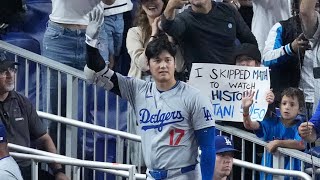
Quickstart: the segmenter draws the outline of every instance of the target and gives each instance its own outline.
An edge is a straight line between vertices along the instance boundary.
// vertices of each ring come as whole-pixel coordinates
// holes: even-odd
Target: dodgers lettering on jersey
[[[185,118],[182,116],[181,111],[163,112],[162,113],[159,109],[157,114],[151,114],[149,110],[144,108],[139,111],[139,115],[141,119],[139,121],[141,125],[141,129],[147,131],[145,130],[152,129],[158,129],[159,132],[161,132],[164,126],[175,123],[182,122]]]

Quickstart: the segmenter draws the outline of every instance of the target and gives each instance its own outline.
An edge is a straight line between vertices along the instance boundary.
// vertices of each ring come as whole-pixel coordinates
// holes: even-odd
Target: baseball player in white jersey
[[[134,110],[136,116],[138,127],[141,131],[142,145],[143,153],[147,168],[147,179],[161,180],[162,179],[195,180],[199,179],[212,180],[215,160],[215,150],[214,146],[215,128],[215,121],[212,117],[210,112],[213,112],[213,107],[208,98],[201,95],[200,91],[181,81],[176,81],[174,77],[176,48],[173,44],[169,42],[167,36],[163,36],[151,41],[148,45],[145,52],[154,82],[140,80],[123,76],[109,69],[100,55],[98,50],[88,41],[87,51],[89,56],[84,72],[89,82],[94,83],[105,88],[128,100]],[[91,15],[91,21],[88,27],[99,21],[95,15]],[[198,159],[198,146],[202,152],[199,168]],[[95,33],[88,32],[86,33],[92,36],[88,39],[95,39]]]

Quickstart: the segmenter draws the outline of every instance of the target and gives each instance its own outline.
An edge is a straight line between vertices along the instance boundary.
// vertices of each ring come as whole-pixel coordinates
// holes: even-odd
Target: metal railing
[[[280,169],[276,169],[263,166],[248,162],[239,160],[234,158],[234,162],[233,160],[234,165],[240,166],[246,168],[258,171],[260,171],[276,175],[286,176],[295,177],[299,177],[305,180],[312,180],[312,178],[307,174],[303,172],[297,171],[288,170]]]
[[[22,152],[28,154],[40,156],[47,157],[62,159],[74,161],[72,160],[78,160],[78,159],[65,156],[48,152],[31,148],[26,147],[10,143],[8,143],[8,146],[10,149],[12,151],[12,150],[16,152]],[[94,166],[85,166],[89,169],[92,169],[108,173],[125,177],[129,178],[129,172],[127,171],[121,171],[117,170],[109,169],[94,168]],[[146,175],[144,174],[135,173],[135,178],[138,179],[142,180],[146,179]],[[79,178],[79,172],[75,170],[73,170],[73,174],[72,176],[74,180],[78,180]],[[20,158],[21,157],[15,156],[15,153],[13,152],[10,152],[10,156],[11,155],[14,157]],[[110,163],[113,164],[119,164],[117,163]],[[46,162],[44,161],[39,161],[42,162]],[[95,162],[97,161],[92,161]],[[98,162],[101,163],[103,162]]]
[[[50,120],[77,127],[81,128],[85,128],[89,130],[94,130],[100,132],[119,136],[119,137],[132,140],[136,142],[140,142],[142,140],[139,136],[132,134],[103,127],[99,127],[99,126],[81,122],[75,120],[54,115],[38,111],[39,116]],[[307,174],[303,172],[288,170],[270,168],[252,163],[236,159],[234,159],[234,164],[245,168],[252,169],[276,175],[283,176],[288,176],[299,177],[306,180],[311,180],[311,177]],[[72,158],[60,155],[42,151],[13,144],[9,143],[8,146],[11,149],[20,152],[35,154],[42,157],[50,157],[54,159],[65,159],[62,161],[55,161],[58,162],[64,162],[61,164],[66,164],[66,162],[77,160],[77,159]],[[87,163],[88,166],[83,166],[92,169],[92,168],[96,170],[114,174],[126,177],[129,177],[130,172],[120,171],[115,171],[111,169],[100,169],[103,168],[108,168],[106,167],[91,166],[90,167],[91,163]],[[135,174],[135,179],[146,179],[146,174]],[[218,129],[224,129],[227,131],[234,129],[231,127],[221,127],[218,125]],[[78,173],[77,169],[73,171],[73,177],[78,177]],[[282,148],[279,150],[288,153],[288,149]],[[266,143],[258,139],[255,139],[255,141],[264,144]],[[26,158],[29,157],[29,159],[34,159],[33,156],[25,156]],[[15,152],[10,154],[16,157],[21,157],[19,156],[15,156]],[[43,161],[46,162],[56,162],[54,161]],[[70,165],[74,165],[73,163],[67,163]],[[240,135],[243,137],[246,135]],[[297,151],[301,154],[302,152]],[[80,166],[79,164],[76,165]]]
[[[132,140],[137,142],[141,142],[141,137],[137,135],[133,134],[108,128],[95,125],[87,123],[82,122],[68,118],[63,117],[47,113],[39,111],[37,111],[39,117],[47,119],[53,121],[69,125],[74,126],[80,128],[85,128],[85,129],[103,133],[116,136],[127,139]]]
[[[141,137],[137,135],[126,132],[121,131],[95,125],[79,121],[72,119],[59,116],[39,111],[37,112],[39,116],[39,117],[52,121],[71,126],[72,127],[85,129],[86,131],[90,130],[96,133],[102,133],[106,135],[112,135],[117,137],[117,141],[121,142],[122,143],[117,145],[117,163],[122,163],[123,161],[121,158],[123,158],[124,151],[125,147],[127,152],[126,156],[126,160],[123,160],[128,164],[130,164],[130,156],[129,143],[139,143],[140,148],[141,146]],[[138,178],[141,179],[145,179],[146,175],[138,175],[137,179]],[[139,173],[141,173],[141,168],[138,164],[137,167],[139,171],[140,169]],[[139,153],[139,157],[141,154],[143,153]],[[138,158],[141,159],[141,157]]]
[[[48,119],[62,123],[66,123],[66,124],[78,127],[86,128],[92,130],[98,131],[104,133],[115,135],[117,135],[122,138],[126,138],[138,142],[142,141],[140,137],[136,135],[107,128],[102,127],[98,127],[95,125],[93,125],[66,118],[60,117],[55,115],[47,114],[49,113],[38,112],[39,116]],[[269,173],[276,175],[287,176],[291,176],[300,177],[307,180],[311,179],[310,176],[303,172],[287,170],[270,168],[252,163],[247,162],[235,159],[234,163],[239,166],[264,172]],[[255,137],[252,133],[242,132],[236,128],[230,127],[225,127],[217,125],[217,128],[226,132],[236,132],[240,134],[233,133],[237,135],[242,138],[249,139],[256,143],[261,145],[266,146],[266,142],[263,141]],[[286,155],[290,155],[294,158],[302,159],[305,162],[310,162],[310,159],[306,158],[306,156],[311,156],[305,153],[295,150],[283,148],[278,148],[279,152],[281,152]],[[314,164],[318,165],[319,162]],[[318,158],[315,159],[319,160]],[[273,161],[276,162],[278,161]]]
[[[103,171],[103,169],[117,170],[121,170],[128,171],[128,174],[115,171],[107,171],[110,173],[122,176],[129,178],[129,180],[134,180],[136,179],[135,174],[135,165],[120,164],[116,163],[111,163],[92,161],[75,159],[67,158],[62,158],[46,156],[27,154],[22,153],[10,152],[10,155],[16,158],[21,159],[27,159],[32,161],[32,179],[34,180],[38,180],[38,162],[55,163],[57,163],[65,165],[70,165],[77,168],[74,169],[74,171],[78,176],[73,176],[75,180],[79,178],[79,170],[81,170],[77,167],[96,168],[94,169],[99,170]]]

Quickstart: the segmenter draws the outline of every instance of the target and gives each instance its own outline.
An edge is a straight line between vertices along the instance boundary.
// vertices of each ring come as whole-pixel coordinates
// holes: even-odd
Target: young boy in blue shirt
[[[243,93],[242,101],[243,113],[243,123],[246,129],[253,130],[257,136],[257,137],[261,138],[268,143],[266,148],[268,152],[263,156],[262,161],[262,165],[272,167],[272,153],[274,153],[278,147],[290,148],[300,150],[304,150],[305,146],[298,132],[298,128],[301,122],[296,119],[297,115],[303,110],[304,104],[304,96],[302,91],[297,88],[290,87],[284,90],[281,95],[281,102],[280,107],[281,117],[277,117],[265,118],[262,122],[252,121],[249,114],[249,108],[253,103],[253,99],[255,92],[251,90]],[[293,170],[300,170],[300,164],[298,160],[294,159],[292,164]],[[290,165],[289,161],[289,157],[285,157],[285,168],[289,169]],[[260,179],[264,179],[264,173],[260,173]],[[272,179],[272,175],[267,175],[266,179]],[[264,159],[267,161],[264,163]]]

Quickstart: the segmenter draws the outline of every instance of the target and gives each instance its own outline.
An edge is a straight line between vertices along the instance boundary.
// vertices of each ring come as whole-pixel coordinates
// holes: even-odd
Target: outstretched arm
[[[244,20],[241,15],[238,11],[234,9],[234,15],[236,23],[236,29],[237,37],[241,43],[248,43],[253,44],[257,46],[258,46],[257,40]]]
[[[164,31],[169,35],[175,38],[176,39],[180,39],[177,37],[179,37],[185,32],[186,28],[186,23],[181,18],[177,17],[175,17],[175,9],[183,6],[183,5],[188,3],[188,1],[186,0],[169,0],[165,10],[164,11],[163,15],[161,15],[161,19],[160,28]]]
[[[215,128],[214,126],[206,128],[195,131],[195,135],[201,150],[201,155],[200,164],[201,168],[202,180],[212,180],[215,166]]]
[[[311,48],[309,41],[305,38],[303,34],[300,34],[296,39],[291,42],[287,44],[284,44],[282,39],[283,29],[282,25],[278,22],[273,26],[269,32],[268,37],[266,41],[266,45],[263,52],[263,64],[266,66],[271,67],[278,66],[282,64],[287,62],[289,60],[293,60],[290,58],[296,55],[297,55],[299,50],[299,53],[304,54],[305,50]]]
[[[86,29],[86,35],[85,33],[86,39],[87,49],[87,53],[88,59],[87,57],[86,63],[88,68],[97,72],[101,71],[106,67],[106,63],[104,61],[97,48],[99,45],[98,37],[100,29],[104,19],[103,14],[98,8],[94,8],[89,14],[89,23]]]
[[[272,153],[276,151],[278,147],[288,148],[300,150],[304,150],[305,148],[305,144],[301,137],[300,136],[298,132],[299,131],[295,131],[294,137],[291,137],[291,139],[280,140],[276,140],[278,139],[269,142],[266,147],[268,151]],[[272,128],[271,126],[270,128]]]
[[[169,1],[165,9],[163,15],[164,13],[165,18],[168,20],[174,20],[175,18],[175,9],[180,8],[181,8],[186,4],[188,3],[188,0],[169,0]]]
[[[300,17],[302,22],[302,26],[305,34],[308,38],[311,38],[315,33],[317,29],[318,23],[319,23],[317,19],[317,14],[315,10],[316,0],[302,0],[300,6]]]
[[[110,90],[116,94],[122,96],[119,89],[117,75],[110,69],[108,67],[104,60],[100,54],[98,49],[96,48],[99,44],[98,40],[98,36],[101,24],[103,19],[103,15],[101,11],[97,8],[90,12],[89,17],[89,23],[87,27],[86,33],[87,53],[87,58],[86,65],[84,69],[84,73],[89,83],[94,83],[106,89],[106,90]]]
[[[278,147],[288,148],[300,150],[304,150],[305,148],[304,144],[302,140],[301,141],[295,140],[272,140],[274,141],[270,141],[267,145],[267,147],[266,147],[268,151],[272,153],[275,152]]]

